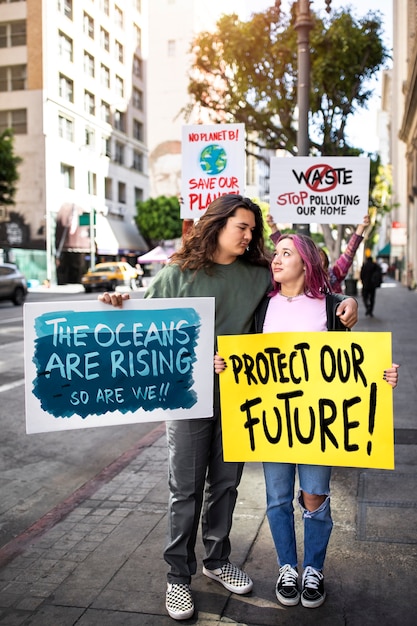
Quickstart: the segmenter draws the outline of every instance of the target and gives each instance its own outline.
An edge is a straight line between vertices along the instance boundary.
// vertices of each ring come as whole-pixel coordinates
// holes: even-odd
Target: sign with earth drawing
[[[355,224],[362,223],[364,215],[368,214],[370,173],[370,159],[365,157],[321,157],[271,157],[270,180],[270,212],[278,223],[314,223]]]
[[[187,125],[182,128],[182,168],[181,219],[197,219],[204,213],[210,203],[220,196],[230,194],[243,194],[245,186],[245,129],[244,124],[218,124],[214,125]]]

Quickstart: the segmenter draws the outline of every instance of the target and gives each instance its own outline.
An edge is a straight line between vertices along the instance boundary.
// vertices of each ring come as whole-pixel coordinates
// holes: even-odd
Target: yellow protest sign
[[[392,387],[383,379],[383,371],[392,365],[391,334],[383,332],[309,332],[226,336],[218,337],[218,351],[228,364],[226,370],[220,374],[221,407],[224,456],[226,461],[269,461],[389,469],[394,469],[394,448]]]

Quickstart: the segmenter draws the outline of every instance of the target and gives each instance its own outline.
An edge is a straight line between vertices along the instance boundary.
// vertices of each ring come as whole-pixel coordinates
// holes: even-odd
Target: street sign
[[[84,213],[79,216],[79,226],[90,226],[90,216],[93,215],[94,217],[94,225],[96,222],[96,217],[95,212],[91,212],[93,213]]]

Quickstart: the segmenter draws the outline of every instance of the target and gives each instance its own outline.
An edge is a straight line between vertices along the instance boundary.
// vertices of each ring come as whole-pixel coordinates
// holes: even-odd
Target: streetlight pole
[[[310,9],[311,0],[295,0],[296,12],[295,28],[297,32],[298,75],[297,90],[298,121],[297,140],[297,156],[308,156],[310,148],[309,133],[310,88],[310,48],[309,35],[313,25]],[[309,224],[294,224],[293,226],[296,231],[303,234],[310,235],[310,228]],[[326,6],[326,11],[330,13],[330,8],[331,0],[325,0]],[[281,0],[276,0],[275,5],[278,10],[280,10]]]
[[[309,36],[310,31],[313,27],[310,10],[310,0],[298,0],[297,5],[295,27],[297,34],[298,66],[297,98],[298,112],[297,151],[298,156],[308,156],[310,147],[309,142],[309,130],[310,88],[310,59]],[[310,225],[307,223],[303,224],[294,224],[294,228],[298,233],[310,235]]]
[[[298,110],[298,125],[297,142],[298,156],[309,156],[309,140],[308,123],[310,103],[310,61],[309,34],[313,26],[310,10],[310,0],[298,0],[295,27],[297,34],[298,66],[297,98]]]

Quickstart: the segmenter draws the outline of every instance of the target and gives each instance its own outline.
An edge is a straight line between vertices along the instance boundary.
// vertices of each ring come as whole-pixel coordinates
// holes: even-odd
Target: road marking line
[[[25,383],[25,379],[21,379],[11,383],[0,385],[0,393],[3,392],[8,391],[24,384]]]

